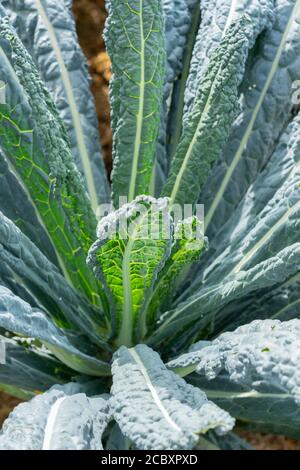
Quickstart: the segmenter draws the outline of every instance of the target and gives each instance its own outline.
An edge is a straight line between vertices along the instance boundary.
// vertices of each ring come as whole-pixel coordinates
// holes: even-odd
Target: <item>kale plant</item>
[[[113,144],[113,168],[110,186],[102,161],[95,111],[85,64],[68,2],[61,0],[2,0],[0,11],[0,181],[0,325],[2,360],[0,367],[1,389],[24,399],[4,423],[0,436],[1,449],[246,449],[248,445],[231,430],[236,426],[300,438],[300,218],[300,123],[294,87],[300,71],[300,0],[107,0],[108,16],[105,37],[113,73],[110,91]]]

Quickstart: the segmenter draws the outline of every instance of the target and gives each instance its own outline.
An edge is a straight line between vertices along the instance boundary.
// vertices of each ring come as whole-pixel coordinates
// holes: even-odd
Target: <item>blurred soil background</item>
[[[109,174],[111,169],[111,159],[112,137],[110,126],[109,95],[109,81],[111,77],[110,61],[105,51],[105,46],[102,36],[106,15],[104,0],[73,0],[73,10],[77,24],[77,29],[81,46],[87,58],[92,81],[91,86],[95,99],[104,158],[108,172]],[[281,436],[265,435],[254,433],[244,432],[240,432],[241,437],[245,438],[256,450],[300,450],[300,441],[296,441]],[[12,408],[16,406],[20,401],[4,393],[0,393],[0,426],[8,415]]]
[[[89,68],[92,79],[91,87],[94,95],[99,125],[103,154],[108,172],[110,174],[112,158],[111,160],[112,136],[110,125],[109,88],[109,82],[111,75],[110,61],[105,51],[105,47],[103,37],[103,33],[106,16],[105,4],[105,0],[73,0],[73,11],[77,25],[77,30],[80,44],[88,60]]]

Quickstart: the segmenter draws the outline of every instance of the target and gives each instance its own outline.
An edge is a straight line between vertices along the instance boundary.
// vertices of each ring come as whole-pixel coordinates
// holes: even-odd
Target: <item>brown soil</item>
[[[80,44],[88,60],[90,72],[92,79],[91,87],[95,98],[96,107],[99,123],[99,128],[104,157],[108,172],[110,173],[111,167],[111,148],[112,136],[110,126],[109,93],[108,85],[111,76],[110,63],[108,56],[105,51],[105,47],[102,34],[106,17],[107,16],[103,0],[73,0],[73,10],[77,24],[77,30]]]
[[[99,123],[99,128],[105,161],[109,173],[111,169],[111,145],[112,137],[110,125],[108,90],[108,86],[111,75],[110,62],[105,50],[102,34],[106,17],[106,13],[104,5],[104,0],[73,0],[73,9],[77,24],[77,29],[80,43],[87,57],[92,81],[91,87],[94,95]],[[300,441],[296,441],[280,436],[275,436],[241,432],[240,434],[258,450],[300,450]],[[3,393],[0,393],[0,425],[9,413],[20,401]]]
[[[0,426],[14,407],[18,405],[21,401],[8,395],[0,392]]]
[[[240,437],[244,438],[246,440],[257,450],[300,450],[300,440],[296,440],[290,439],[284,436],[264,435],[264,434],[245,432],[239,432]]]

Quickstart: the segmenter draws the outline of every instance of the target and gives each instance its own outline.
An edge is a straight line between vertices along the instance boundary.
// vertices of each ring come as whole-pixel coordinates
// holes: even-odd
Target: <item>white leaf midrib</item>
[[[243,257],[239,263],[234,268],[232,272],[235,274],[239,273],[243,268],[264,245],[270,240],[275,232],[281,228],[298,209],[300,209],[300,199],[296,204],[289,208],[284,214],[265,234],[247,253],[243,255]]]
[[[178,432],[183,433],[182,429],[177,425],[171,417],[169,413],[164,406],[156,390],[154,385],[153,385],[148,373],[140,357],[135,349],[128,349],[131,355],[138,366],[143,376],[147,386],[152,396],[154,402],[157,407],[163,416],[170,426]]]
[[[87,188],[90,196],[92,208],[96,214],[96,212],[98,205],[98,199],[89,154],[87,149],[81,122],[80,114],[76,102],[70,77],[64,61],[56,35],[53,27],[42,4],[41,0],[35,0],[37,10],[48,32],[50,41],[58,63],[61,73],[62,82],[66,93],[67,100],[69,104],[72,120],[75,132],[81,161],[87,185]]]
[[[247,392],[231,392],[215,390],[200,389],[205,393],[209,399],[230,399],[232,400],[249,398],[266,399],[264,398],[282,399],[291,398],[291,395],[287,393],[271,393],[259,392],[253,389]]]
[[[214,86],[218,76],[218,72],[214,79],[209,91],[209,95],[207,98],[203,112],[202,112],[191,141],[186,151],[179,171],[175,179],[174,185],[170,197],[170,205],[172,206],[175,202],[178,193],[180,188],[181,182],[193,151],[194,147],[198,140],[200,131],[203,126],[203,124],[211,107],[211,103],[212,99],[211,92]],[[184,138],[184,133],[182,136],[182,141]],[[174,159],[175,161],[176,155],[175,153]]]
[[[60,407],[67,397],[63,395],[63,397],[58,398],[52,406],[48,415],[44,433],[44,437],[42,446],[42,450],[51,450],[51,442],[58,416]]]
[[[295,307],[298,303],[300,307],[300,298],[294,301],[289,303],[282,308],[269,318],[273,320],[276,319],[277,319],[283,314],[289,310],[294,307]]]
[[[264,244],[271,238],[275,231],[281,227],[289,218],[293,213],[300,209],[300,201],[297,203],[284,214],[284,215],[265,235],[252,249],[247,255],[245,255],[238,265],[233,268],[230,274],[235,274],[239,273],[242,268],[245,264],[249,262],[250,260]],[[172,315],[163,323],[157,331],[161,331],[175,319],[187,308],[190,308],[193,304],[198,302],[201,297],[201,292],[200,295],[195,294],[192,299],[188,304],[184,303],[176,309]],[[218,290],[219,286],[217,285],[210,290],[210,294]]]
[[[132,251],[139,229],[142,225],[144,221],[149,215],[149,210],[146,210],[144,214],[139,218],[135,228],[133,232],[130,236],[125,249],[123,257],[122,266],[122,277],[123,295],[124,299],[122,311],[122,322],[119,335],[117,342],[118,345],[125,345],[130,348],[132,345],[133,317],[132,304],[131,273],[130,270],[130,260]]]
[[[228,167],[220,186],[205,219],[205,226],[208,227],[223,196],[226,190],[230,180],[243,154],[245,148],[248,142],[258,115],[272,81],[277,71],[281,56],[287,40],[298,10],[300,7],[300,0],[298,0],[292,10],[290,18],[283,34],[272,65],[262,91],[255,107],[248,125],[238,148],[231,163]]]
[[[48,236],[48,239],[55,253],[60,267],[62,271],[64,276],[69,284],[73,285],[67,269],[63,260],[59,253],[45,224],[43,220],[31,195],[29,190],[25,184],[22,177],[20,177],[18,173],[8,157],[5,156],[6,153],[3,149],[3,155],[8,166],[9,170],[16,178],[22,189],[26,195],[31,204],[37,219],[43,229]],[[16,85],[20,88],[20,94],[24,93],[23,92],[23,88],[15,71],[12,65],[9,61],[3,48],[0,45],[0,55],[3,60],[7,66],[12,76],[14,77]]]
[[[136,191],[136,182],[138,174],[138,165],[140,156],[143,125],[144,114],[145,86],[146,86],[145,79],[145,39],[144,35],[143,12],[143,0],[139,0],[139,4],[140,12],[139,10],[140,24],[141,47],[140,56],[140,68],[141,72],[140,81],[139,105],[138,112],[136,119],[137,123],[136,128],[132,165],[132,169],[128,193],[128,202],[130,202],[134,199]]]
[[[223,37],[222,35],[223,39],[228,29],[231,25],[234,20],[234,15],[235,17],[238,1],[239,0],[232,0],[230,9],[225,26],[223,32]]]
[[[176,200],[176,198],[180,189],[181,183],[186,170],[193,152],[194,148],[197,143],[199,139],[199,134],[202,128],[205,127],[205,121],[210,110],[211,109],[214,98],[212,93],[219,78],[219,72],[224,68],[224,64],[222,60],[213,79],[206,100],[204,108],[202,112],[191,141],[190,142],[186,151],[178,173],[175,178],[174,185],[170,197],[170,201],[171,207]],[[185,136],[183,132],[179,145],[184,140]],[[178,148],[174,157],[174,161],[177,156]]]

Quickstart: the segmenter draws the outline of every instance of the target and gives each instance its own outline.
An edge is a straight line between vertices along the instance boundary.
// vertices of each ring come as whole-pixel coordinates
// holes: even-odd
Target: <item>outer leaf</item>
[[[168,119],[167,134],[167,147],[169,159],[172,159],[176,151],[181,136],[184,106],[184,97],[191,63],[191,59],[194,45],[201,20],[200,2],[196,1],[196,5],[192,1],[193,10],[191,10],[191,22],[189,28],[184,51],[182,69],[179,77],[175,82],[173,87],[172,98]]]
[[[86,265],[85,259],[96,227],[96,221],[78,174],[74,165],[63,125],[47,91],[42,84],[32,61],[5,18],[1,21],[0,42],[0,70],[2,79],[6,84],[6,104],[0,105],[1,130],[0,135],[0,142],[3,152],[26,187],[42,222],[51,237],[61,266],[65,274],[79,290],[83,291],[93,302],[99,303],[96,284],[90,271]]]
[[[3,213],[17,225],[21,228],[24,233],[40,248],[53,263],[58,264],[57,258],[48,234],[40,221],[33,203],[27,193],[27,190],[13,172],[3,155],[1,153],[0,158],[0,176],[1,180],[0,187],[0,206]],[[2,17],[8,14],[7,9],[7,4],[5,10],[0,3],[0,13]]]
[[[112,61],[113,79],[111,90],[112,116],[112,125],[114,138],[113,149],[114,168],[113,173],[113,198],[115,207],[119,208],[119,196],[126,197],[130,203],[138,194],[148,194],[159,126],[160,114],[163,91],[163,82],[165,74],[164,30],[161,4],[160,0],[142,0],[138,2],[131,0],[110,0],[107,4],[109,13],[109,17],[106,30],[106,37],[108,52]]]
[[[23,389],[8,385],[2,384],[0,384],[0,391],[18,399],[25,401],[29,400],[34,397],[34,393]]]
[[[129,439],[125,438],[122,433],[117,423],[116,422],[113,426],[111,431],[109,435],[106,447],[106,450],[118,450],[116,451],[125,450],[130,450],[130,443]]]
[[[118,335],[117,344],[131,345],[133,340],[133,331],[138,317],[140,325],[144,325],[144,321],[140,316],[144,315],[144,307],[147,303],[152,291],[155,280],[158,274],[170,252],[172,240],[172,229],[171,218],[168,211],[168,199],[155,199],[149,196],[139,196],[132,203],[124,205],[122,208],[102,219],[98,226],[97,233],[98,240],[93,245],[89,254],[88,263],[93,269],[96,276],[105,284],[111,301],[113,318]],[[137,334],[144,334],[140,330]]]
[[[106,396],[101,397],[88,397],[84,392],[84,388],[77,384],[68,384],[64,386],[55,386],[44,394],[36,397],[29,402],[18,406],[4,423],[2,433],[0,437],[0,449],[27,450],[102,450],[101,437],[109,420],[108,403]]]
[[[66,127],[68,132],[75,161],[84,178],[94,211],[96,212],[99,203],[107,201],[109,196],[109,188],[100,148],[97,119],[92,95],[90,90],[86,64],[84,56],[79,46],[75,24],[72,14],[64,0],[5,0],[4,5],[10,8],[16,16],[14,23],[17,32],[33,57],[44,81],[51,93]]]
[[[156,347],[159,343],[163,342],[167,343],[173,340],[180,332],[181,336],[184,328],[191,327],[191,331],[188,331],[189,337],[197,335],[201,335],[214,319],[215,311],[234,300],[245,296],[250,293],[275,284],[280,280],[289,278],[299,271],[300,267],[300,243],[295,243],[272,256],[266,260],[260,262],[252,267],[245,270],[229,274],[209,286],[201,288],[198,293],[190,297],[187,301],[183,302],[175,309],[165,314],[165,320],[148,342],[152,346]]]
[[[205,271],[202,278],[211,279],[218,275],[217,272],[223,271],[223,277],[228,272],[233,271],[237,273],[245,270],[256,263],[266,259],[289,244],[300,241],[298,228],[299,224],[300,202],[300,175],[299,154],[297,150],[294,158],[290,158],[288,162],[289,169],[286,173],[286,178],[278,178],[279,180],[283,179],[282,184],[272,196],[270,200],[265,200],[265,205],[261,206],[259,198],[255,206],[251,211],[251,219],[246,222],[241,222],[240,230],[234,233],[231,239],[230,250],[233,255],[229,256],[229,247],[222,244],[215,255],[215,259]],[[272,182],[272,178],[269,177],[265,178],[260,178],[259,183],[264,185],[268,184],[277,183],[276,178]],[[226,256],[226,262],[222,262]]]
[[[228,432],[233,426],[234,422],[228,414],[207,401],[205,394],[185,383],[185,381],[166,369],[156,352],[143,345],[138,345],[133,349],[121,348],[115,353],[113,365],[112,412],[124,435],[130,438],[137,447],[148,450],[171,449],[190,449],[196,445],[198,438],[198,434],[206,432],[210,429],[214,429],[221,434]]]
[[[166,100],[170,95],[174,83],[179,77],[182,72],[185,48],[189,30],[192,20],[192,14],[199,0],[162,0],[163,8],[163,12],[165,19],[166,51],[167,49],[167,66],[166,81],[164,93]]]
[[[216,378],[220,372],[225,370],[229,374],[231,381],[255,388],[267,386],[278,388],[290,395],[299,406],[300,400],[300,393],[299,380],[297,372],[297,362],[299,351],[298,345],[300,340],[300,320],[296,319],[285,322],[281,322],[277,320],[257,320],[247,325],[241,326],[233,332],[226,332],[213,341],[211,345],[197,352],[199,359],[197,367],[197,373],[204,375],[210,380]]]
[[[300,116],[297,116],[287,128],[280,138],[277,146],[264,171],[260,173],[256,180],[249,188],[245,196],[233,214],[227,222],[222,228],[211,243],[209,256],[217,256],[225,250],[232,239],[245,237],[254,226],[260,213],[264,214],[263,210],[274,198],[279,197],[279,191],[286,191],[288,187],[293,181],[297,182],[297,178],[300,174]]]
[[[230,242],[221,243],[215,258],[204,271],[201,279],[197,283],[199,287],[197,293],[192,296],[178,307],[171,315],[167,315],[166,323],[172,324],[173,332],[198,319],[205,327],[213,320],[216,312],[230,302],[241,298],[254,291],[277,285],[285,281],[299,272],[299,239],[300,189],[300,168],[298,163],[295,164],[294,158],[290,157],[288,161],[289,170],[284,172],[285,177],[276,177],[274,181],[283,179],[282,186],[278,189],[270,200],[256,216],[255,203],[251,222],[241,222],[241,226],[238,232],[231,235]],[[265,180],[262,178],[259,183],[264,184],[272,182],[271,178]],[[198,323],[195,327],[201,335]],[[164,324],[160,329],[164,331]],[[260,200],[257,205],[260,209]],[[292,156],[298,155],[298,151]],[[207,315],[210,309],[211,314]]]
[[[244,17],[241,21],[230,28],[221,44],[212,56],[210,64],[204,77],[199,85],[197,98],[193,110],[193,115],[189,121],[184,127],[177,151],[172,162],[170,174],[163,191],[164,195],[170,196],[172,203],[195,203],[200,193],[200,189],[205,182],[212,166],[219,155],[227,139],[238,108],[238,87],[242,79],[249,47],[255,32],[252,21],[248,18]]]
[[[24,299],[29,301],[34,306],[47,311],[60,325],[76,328],[85,333],[94,343],[103,345],[103,340],[107,334],[105,318],[100,311],[96,310],[77,293],[60,274],[57,269],[39,250],[10,220],[3,216],[0,211],[0,277],[5,284]]]
[[[214,321],[214,331],[215,333],[227,330],[233,330],[239,326],[250,322],[256,319],[276,319],[284,321],[300,317],[300,276],[296,275],[291,279],[276,288],[263,290],[253,293],[246,298],[228,305],[225,309],[222,309],[218,312]]]
[[[39,218],[34,205],[28,196],[26,188],[23,187],[21,182],[9,167],[8,163],[2,154],[0,154],[0,206],[3,213],[17,225],[21,228],[21,229],[44,253],[53,263],[58,264],[57,258],[51,241],[44,226],[40,222]]]
[[[268,28],[272,25],[274,5],[274,0],[201,0],[201,22],[195,43],[186,87],[185,98],[185,103],[184,120],[187,121],[191,116],[197,93],[197,86],[207,69],[210,58],[220,43],[230,25],[244,14],[248,14],[251,18],[258,35],[264,28]]]
[[[300,64],[300,27],[298,19],[300,12],[300,2],[293,0],[278,0],[275,13],[277,20],[272,30],[266,34],[259,44],[256,53],[249,62],[246,78],[242,86],[242,110],[235,123],[227,145],[219,162],[216,166],[200,198],[206,207],[206,222],[207,234],[211,240],[219,229],[224,231],[223,227],[245,194],[250,185],[255,179],[272,153],[279,137],[284,130],[291,117],[291,112],[293,107],[292,88],[293,81],[298,79],[298,72]]]
[[[28,289],[26,285],[21,285],[18,281],[17,276],[8,268],[6,264],[3,263],[1,267],[0,284],[9,289],[16,295],[32,305],[35,308],[39,306],[37,300]],[[52,317],[55,318],[57,322],[63,325],[67,326],[69,323],[66,318],[59,309],[54,309]],[[48,303],[52,303],[50,299],[48,299]],[[47,298],[44,303],[47,304]]]
[[[208,398],[231,413],[238,421],[239,427],[258,432],[263,432],[282,435],[283,434],[292,438],[299,439],[299,405],[295,403],[293,399],[288,397],[281,389],[277,389],[262,391],[257,392],[250,387],[238,384],[231,381],[226,373],[221,373],[216,379],[209,381],[204,377],[196,374],[192,374],[185,379],[195,386],[197,386],[207,394]]]
[[[0,286],[0,327],[12,332],[18,333],[28,337],[38,339],[44,344],[64,363],[73,369],[84,374],[100,376],[110,374],[110,369],[109,364],[97,359],[94,352],[93,356],[84,353],[71,343],[71,335],[59,328],[42,312],[33,310],[30,305],[14,295],[6,288]]]
[[[182,119],[183,96],[189,65],[189,61],[197,28],[200,21],[200,6],[198,0],[163,0],[162,4],[165,21],[166,51],[167,55],[167,67],[165,84],[164,89],[164,100],[162,108],[161,121],[157,149],[157,163],[156,182],[157,194],[160,194],[162,183],[164,183],[169,170],[170,158],[173,154],[173,147],[176,148],[181,129],[180,123]]]
[[[208,390],[209,397],[225,408],[237,418],[248,423],[252,422],[263,430],[285,433],[294,437],[299,437],[299,419],[300,387],[298,369],[299,360],[300,320],[294,320],[282,323],[277,320],[253,321],[250,325],[242,326],[233,332],[225,333],[212,342],[211,346],[191,354],[198,357],[195,363],[198,373],[210,380],[204,388]],[[192,377],[191,382],[203,387],[205,379],[198,380]],[[180,363],[187,365],[190,360],[186,357],[179,359]]]
[[[277,199],[284,199],[281,201],[282,207],[289,207],[288,193],[295,183],[295,187],[299,179],[300,149],[300,118],[298,115],[287,128],[286,132],[282,135],[276,149],[264,171],[259,175],[255,182],[249,188],[245,196],[234,213],[211,242],[209,251],[204,262],[204,267],[211,265],[212,270],[215,265],[212,259],[216,259],[227,250],[229,245],[234,245],[236,239],[243,243],[251,231],[262,217],[266,218],[266,213],[273,205],[273,213],[277,204]],[[195,277],[195,281],[188,290],[185,295],[196,290],[200,286],[210,270],[210,268],[206,269],[201,268],[202,273]],[[267,226],[274,225],[273,221],[264,220]],[[266,228],[263,233],[266,233]]]
[[[28,390],[35,392],[45,391],[57,383],[64,383],[70,381],[74,372],[66,367],[60,361],[41,350],[33,346],[26,346],[25,339],[16,337],[15,339],[0,336],[0,341],[5,345],[6,355],[6,359],[5,363],[0,365],[0,378],[1,388],[3,384]]]

